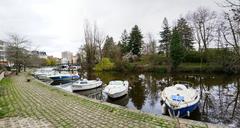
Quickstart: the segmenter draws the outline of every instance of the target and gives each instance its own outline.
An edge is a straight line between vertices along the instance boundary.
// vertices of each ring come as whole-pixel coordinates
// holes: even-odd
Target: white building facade
[[[6,63],[7,62],[6,55],[6,47],[7,43],[1,40],[0,41],[0,62],[2,63]]]

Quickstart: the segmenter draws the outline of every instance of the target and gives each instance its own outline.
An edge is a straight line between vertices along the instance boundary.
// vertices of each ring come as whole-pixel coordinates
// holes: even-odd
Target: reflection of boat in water
[[[111,98],[107,98],[107,100],[106,101],[110,103],[116,104],[122,106],[126,106],[128,104],[129,100],[129,96],[127,95],[125,95],[119,98],[113,98],[115,99]]]
[[[85,96],[87,97],[96,99],[101,100],[102,98],[102,88],[100,87],[92,89],[88,90],[76,91],[74,93]]]
[[[161,97],[164,103],[163,107],[165,104],[167,109],[171,115],[179,117],[190,116],[190,113],[199,107],[200,96],[198,92],[194,89],[186,86],[183,84],[176,84],[176,85],[168,87],[165,88],[162,93]]]

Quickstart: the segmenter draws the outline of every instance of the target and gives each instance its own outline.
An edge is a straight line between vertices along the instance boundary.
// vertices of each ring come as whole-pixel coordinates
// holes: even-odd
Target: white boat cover
[[[110,81],[108,87],[107,85],[104,89],[104,92],[110,95],[118,94],[123,92],[127,92],[128,90],[128,81],[123,81],[117,80],[115,81]]]
[[[176,85],[168,87],[165,88],[162,93],[161,97],[163,101],[165,101],[166,104],[174,109],[179,109],[196,104],[198,101],[199,103],[200,98],[199,94],[195,89],[191,88],[187,88],[185,85],[181,84],[176,84]]]

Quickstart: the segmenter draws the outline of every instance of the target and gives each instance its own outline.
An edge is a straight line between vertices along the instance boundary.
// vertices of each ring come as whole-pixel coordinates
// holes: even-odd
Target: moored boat
[[[46,77],[48,77],[54,81],[58,81],[71,80],[76,80],[80,78],[81,77],[77,74],[63,73],[55,73],[57,74],[52,74],[48,76]]]
[[[117,80],[115,81],[110,81],[108,85],[104,88],[103,92],[107,94],[110,98],[118,98],[123,96],[127,94],[128,92],[128,85],[129,85],[128,81],[123,81]]]
[[[72,83],[72,91],[76,91],[87,90],[99,87],[102,85],[102,81],[98,79],[97,80],[93,80],[81,79],[82,80],[78,80]]]
[[[194,89],[183,84],[177,84],[172,86],[164,88],[164,89],[161,95],[162,100],[164,104],[165,107],[166,105],[166,108],[170,115],[180,117],[189,116],[191,112],[198,108],[199,106],[200,96],[198,91]]]

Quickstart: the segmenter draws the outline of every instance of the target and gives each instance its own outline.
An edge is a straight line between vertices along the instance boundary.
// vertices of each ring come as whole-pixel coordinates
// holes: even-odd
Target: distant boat
[[[163,106],[166,106],[166,108],[170,115],[172,115],[178,117],[190,116],[190,113],[199,107],[200,96],[199,92],[194,89],[183,84],[176,84],[176,85],[168,87],[166,87],[163,91],[161,95],[162,100],[164,104]]]
[[[76,80],[80,78],[81,77],[77,74],[63,73],[55,73],[57,74],[53,74],[46,76],[48,77],[54,81],[58,81],[71,80]]]
[[[56,72],[52,69],[54,68],[39,68],[41,69],[37,69],[34,73],[33,71],[33,76],[34,76],[39,79],[42,80],[49,79],[47,76],[54,74]]]
[[[108,86],[105,87],[103,91],[105,93],[111,98],[118,98],[123,96],[127,94],[128,92],[128,88],[129,84],[128,81],[123,81],[118,80],[114,81],[110,81],[108,85]]]
[[[76,91],[87,90],[99,87],[102,85],[102,81],[100,80],[94,80],[80,79],[82,80],[78,80],[72,83],[72,91]]]

